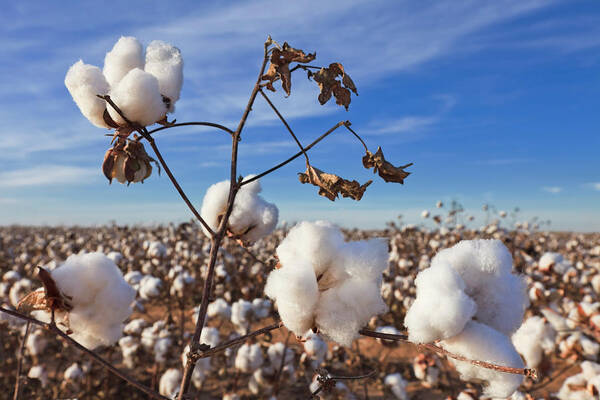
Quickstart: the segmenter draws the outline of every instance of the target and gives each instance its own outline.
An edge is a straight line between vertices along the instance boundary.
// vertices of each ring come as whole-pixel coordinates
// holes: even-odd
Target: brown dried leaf
[[[17,305],[17,311],[24,313],[28,313],[34,310],[47,310],[48,308],[45,292],[43,288],[37,290],[28,294],[19,301]]]
[[[344,106],[347,111],[351,100],[350,90],[356,95],[358,95],[356,87],[350,76],[346,74],[343,65],[339,63],[332,63],[328,68],[322,68],[316,73],[309,72],[308,77],[312,77],[319,86],[321,91],[318,98],[321,105],[323,105],[330,99],[332,95],[336,98],[336,104]],[[341,77],[341,81],[336,78]]]
[[[285,42],[281,49],[276,48],[272,51],[270,59],[270,64],[266,73],[261,78],[261,80],[268,81],[265,87],[269,90],[274,91],[273,82],[278,79],[281,79],[282,83],[282,87],[288,96],[291,94],[291,75],[289,65],[291,62],[306,63],[313,61],[316,57],[316,53],[306,54],[301,50],[293,48]]]
[[[368,169],[374,168],[374,173],[379,173],[379,176],[383,178],[387,182],[395,182],[403,184],[405,179],[411,173],[404,171],[404,169],[414,164],[412,163],[396,167],[389,162],[385,160],[381,147],[378,147],[378,151],[374,154],[367,150],[366,154],[362,159],[364,167]]]
[[[43,288],[30,293],[20,300],[17,306],[17,310],[27,312],[34,310],[44,310],[49,312],[53,310],[71,311],[72,307],[70,301],[72,298],[62,293],[56,284],[50,273],[41,267],[38,267],[38,276],[42,283]]]
[[[334,201],[340,194],[344,197],[349,197],[355,200],[361,200],[362,197],[366,189],[372,182],[371,180],[362,185],[355,180],[351,181],[344,179],[336,175],[324,172],[312,166],[308,166],[305,173],[299,173],[299,179],[301,183],[310,183],[319,187],[319,195],[326,197],[332,201]]]

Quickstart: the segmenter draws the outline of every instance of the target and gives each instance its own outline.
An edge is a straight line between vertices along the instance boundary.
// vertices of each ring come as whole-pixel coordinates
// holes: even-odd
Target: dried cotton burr
[[[439,345],[449,351],[471,359],[484,360],[506,367],[523,368],[523,363],[509,338],[520,325],[528,302],[525,283],[522,278],[512,273],[513,268],[512,257],[504,245],[499,240],[464,240],[451,248],[440,251],[432,260],[430,268],[424,270],[416,277],[417,297],[407,313],[405,320],[410,340],[417,343],[427,343],[440,340]],[[484,394],[493,397],[509,397],[524,379],[521,375],[506,373],[482,368],[463,361],[451,360],[465,380],[477,379],[485,382]]]
[[[275,228],[278,218],[278,209],[274,204],[266,202],[259,194],[262,189],[258,179],[241,187],[236,196],[229,220],[227,229],[230,236],[246,243],[252,243],[271,233]],[[204,197],[200,213],[213,231],[217,231],[220,223],[226,211],[230,184],[229,179],[212,185],[208,189]],[[205,234],[210,237],[209,232],[203,227]],[[254,175],[248,175],[245,180],[251,179]]]
[[[317,222],[302,222],[295,226],[277,248],[277,254],[281,266],[270,273],[265,288],[265,294],[274,300],[284,325],[298,336],[305,334],[309,329],[315,328],[332,340],[348,347],[358,335],[358,331],[375,315],[385,312],[387,308],[381,297],[382,273],[386,268],[388,259],[387,244],[382,238],[345,243],[340,229],[324,221]]]

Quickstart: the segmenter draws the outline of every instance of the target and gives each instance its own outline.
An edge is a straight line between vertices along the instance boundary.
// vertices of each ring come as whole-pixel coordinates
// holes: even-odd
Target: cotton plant
[[[506,367],[524,368],[523,362],[509,338],[520,326],[528,302],[525,283],[522,278],[513,273],[512,256],[499,240],[463,240],[451,248],[442,250],[432,259],[431,266],[419,273],[416,279],[417,298],[406,314],[405,321],[410,340],[416,343],[430,343],[439,340],[439,345],[446,350],[470,359],[483,360]],[[509,397],[523,381],[523,376],[481,368],[465,361],[451,360],[464,380],[478,379],[485,382],[484,394],[493,397]]]
[[[274,300],[284,325],[298,336],[302,336],[310,329],[315,328],[333,341],[349,346],[358,335],[358,331],[375,315],[385,312],[387,308],[381,297],[382,273],[386,268],[388,258],[387,243],[380,239],[352,242],[345,242],[341,230],[326,222],[301,222],[290,230],[287,236],[276,249],[280,267],[270,272],[265,288],[265,294]]]

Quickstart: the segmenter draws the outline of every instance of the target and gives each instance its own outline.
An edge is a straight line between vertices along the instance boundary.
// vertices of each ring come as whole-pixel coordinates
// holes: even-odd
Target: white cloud
[[[44,165],[30,168],[7,171],[0,173],[0,187],[13,187],[36,186],[62,184],[79,184],[88,182],[95,179],[100,173],[99,169],[95,168],[84,168],[71,166],[57,165]]]
[[[594,190],[599,191],[600,191],[600,182],[591,182],[584,185]]]
[[[554,186],[546,186],[541,189],[549,193],[556,194],[560,193],[563,189],[562,187]]]

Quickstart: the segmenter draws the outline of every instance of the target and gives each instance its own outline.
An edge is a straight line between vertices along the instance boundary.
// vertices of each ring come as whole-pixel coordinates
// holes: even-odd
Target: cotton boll
[[[217,328],[213,327],[204,327],[201,333],[200,339],[200,343],[206,344],[210,346],[212,348],[216,347],[219,343],[220,341],[219,335],[219,331]]]
[[[148,324],[144,319],[138,318],[139,319],[134,319],[127,323],[124,328],[123,332],[128,335],[140,335],[142,331]]]
[[[113,87],[119,83],[129,71],[135,68],[143,68],[144,65],[143,50],[141,43],[134,37],[121,37],[114,46],[112,50],[105,55],[103,73],[109,85]]]
[[[42,354],[47,344],[47,340],[45,339],[42,330],[36,330],[30,333],[27,338],[25,346],[28,352],[31,356],[37,356]]]
[[[72,381],[76,381],[82,378],[83,378],[84,374],[83,370],[80,367],[78,363],[74,363],[65,370],[63,375],[65,380]]]
[[[390,390],[396,399],[401,400],[409,400],[406,390],[407,383],[399,373],[396,373],[388,375],[384,378],[384,386]]]
[[[161,337],[156,340],[153,348],[155,356],[155,361],[158,363],[164,363],[167,361],[170,354],[171,347],[173,343],[172,339],[169,337]]]
[[[106,106],[106,101],[96,96],[99,95],[106,95],[109,91],[109,86],[101,70],[95,66],[85,64],[80,60],[71,66],[68,71],[65,78],[65,84],[75,102],[84,116],[94,125],[100,127],[109,128],[103,117]]]
[[[489,362],[498,365],[517,368],[524,368],[523,362],[507,336],[486,325],[473,321],[469,321],[462,332],[458,335],[439,343],[445,350],[471,359]],[[483,393],[490,397],[507,398],[514,392],[523,381],[523,375],[505,373],[479,367],[467,362],[450,359],[464,380],[481,380],[487,382]]]
[[[167,253],[167,249],[165,245],[162,243],[158,241],[153,241],[149,243],[149,244],[147,252],[149,257],[158,258],[162,258],[166,257]]]
[[[149,300],[156,297],[160,295],[163,284],[160,278],[154,277],[150,275],[146,275],[141,279],[139,286],[139,293],[140,297],[144,300]]]
[[[123,259],[123,255],[119,252],[116,251],[112,251],[107,254],[107,257],[112,260],[115,264],[119,264]]]
[[[136,285],[138,285],[144,276],[140,271],[138,271],[134,270],[134,271],[127,272],[124,276],[125,281],[135,288]]]
[[[134,337],[130,336],[125,336],[120,339],[118,343],[122,353],[124,363],[127,368],[131,369],[135,368],[135,357],[139,349],[139,342]]]
[[[342,261],[346,272],[353,277],[360,279],[372,280],[381,285],[383,271],[387,268],[388,248],[387,240],[378,238],[368,240],[349,242],[344,247],[343,257]]]
[[[587,380],[583,373],[581,373],[567,378],[564,382],[560,390],[556,395],[557,398],[561,400],[596,400],[593,394],[590,393],[586,390],[579,389],[583,387],[585,388],[587,384]]]
[[[146,49],[146,56],[145,71],[150,73],[158,79],[160,93],[170,100],[169,112],[173,112],[175,103],[179,98],[183,80],[183,59],[179,49],[167,43],[156,40],[151,42]]]
[[[261,319],[268,317],[269,314],[271,309],[271,301],[267,299],[256,298],[252,302],[253,311],[256,318]]]
[[[235,360],[235,368],[245,373],[252,373],[263,364],[264,358],[259,344],[243,344],[238,350]]]
[[[20,300],[33,290],[33,284],[28,278],[23,278],[13,284],[9,292],[9,297],[11,304],[16,308]]]
[[[312,268],[309,264],[296,263],[296,265],[283,267],[275,270],[270,273],[265,286],[265,294],[276,302],[279,314],[286,327],[299,336],[312,328],[314,320],[314,315],[319,298],[319,292],[316,279]]]
[[[116,86],[112,86],[110,94],[112,100],[129,120],[144,126],[151,125],[165,116],[167,110],[160,93],[157,79],[152,75],[138,68],[135,68],[128,72]],[[125,124],[125,121],[110,105],[107,109],[112,119],[119,124]]]
[[[218,316],[224,319],[229,319],[231,316],[231,308],[227,302],[221,298],[217,298],[216,300],[208,304],[207,313],[208,318],[214,318]]]
[[[16,282],[21,278],[20,274],[17,271],[11,270],[9,271],[8,271],[2,276],[2,280],[5,282],[11,283],[11,284]]]
[[[36,365],[31,368],[28,373],[27,377],[31,379],[36,379],[40,381],[42,387],[45,387],[48,383],[48,376],[46,371],[44,367],[40,365]]]
[[[324,362],[328,349],[327,343],[317,334],[310,332],[304,335],[305,339],[303,346],[305,353],[310,357],[313,362],[314,369],[319,366]]]
[[[416,279],[417,295],[416,299],[408,311],[405,318],[405,324],[408,329],[410,340],[417,343],[426,343],[441,339],[449,338],[458,334],[462,331],[465,325],[475,314],[477,310],[477,304],[463,292],[467,287],[460,276],[449,264],[438,261],[429,268],[419,273]]]
[[[232,304],[231,311],[231,322],[236,326],[236,331],[240,334],[246,334],[250,325],[250,321],[253,312],[252,303],[242,299],[241,299],[236,302]]]
[[[349,347],[352,342],[358,335],[358,331],[369,321],[372,316],[385,312],[387,308],[380,295],[380,288],[375,282],[356,279],[348,279],[338,287],[330,289],[322,293],[316,315],[316,323],[322,333],[338,343]]]
[[[169,368],[161,377],[159,383],[159,393],[164,396],[168,397],[172,399],[176,398],[180,388],[180,383],[182,378],[182,374],[180,370],[173,368]]]
[[[432,260],[432,266],[441,263],[448,263],[459,274],[465,283],[465,293],[477,303],[476,319],[507,335],[511,334],[520,326],[528,301],[525,282],[519,276],[511,274],[513,266],[512,258],[506,247],[498,240],[463,240],[454,246],[439,252]]]
[[[109,345],[115,342],[121,337],[124,320],[130,316],[132,311],[131,305],[135,297],[135,292],[124,280],[121,272],[111,259],[100,253],[88,253],[83,255],[71,255],[62,265],[51,272],[52,276],[61,292],[71,297],[70,301],[73,307],[69,314],[70,329],[73,331],[72,338],[89,348],[94,348],[100,345]]]
[[[512,341],[516,349],[525,359],[526,363],[529,368],[535,368],[539,366],[542,360],[544,352],[548,352],[553,350],[555,346],[554,340],[555,338],[555,333],[549,325],[546,325],[544,320],[538,316],[534,316],[527,319],[517,331],[512,335]]]
[[[295,354],[293,350],[288,347],[286,349],[284,343],[279,342],[269,346],[267,351],[267,355],[272,366],[279,368],[282,363],[282,359],[284,354],[284,347],[285,349],[285,356],[284,365],[293,363],[295,358]]]

